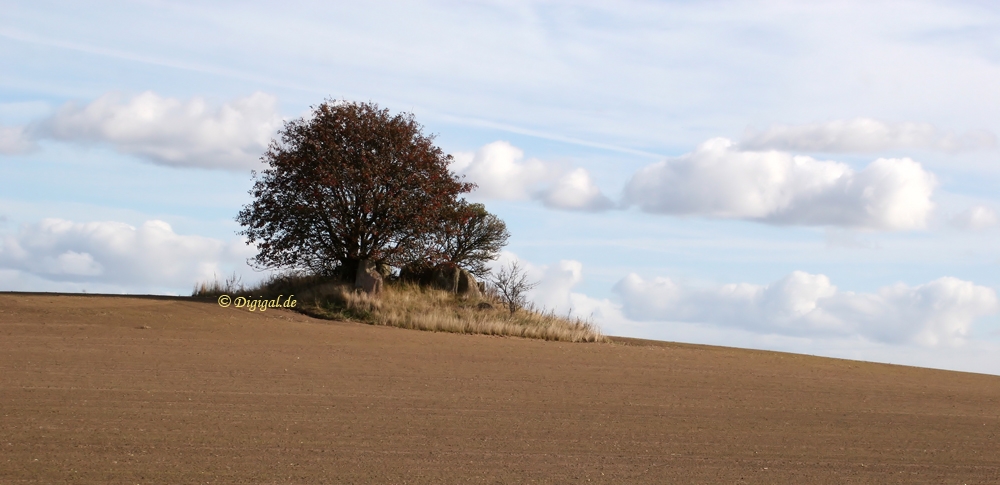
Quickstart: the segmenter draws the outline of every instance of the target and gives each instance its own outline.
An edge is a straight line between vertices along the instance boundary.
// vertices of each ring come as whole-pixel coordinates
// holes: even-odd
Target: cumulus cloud
[[[36,147],[35,141],[28,135],[27,130],[23,127],[16,127],[0,126],[0,154],[17,154],[29,152]]]
[[[477,185],[476,193],[482,197],[509,200],[523,200],[532,197],[537,190],[537,186],[558,176],[557,170],[549,164],[533,158],[524,161],[524,151],[505,141],[497,141],[485,145],[473,153],[461,152],[453,154],[455,160],[450,169],[464,175]]]
[[[599,325],[605,325],[611,323],[620,323],[625,320],[618,305],[607,299],[594,298],[574,290],[583,280],[583,264],[575,260],[561,260],[555,264],[541,265],[531,263],[508,251],[503,251],[498,259],[493,264],[494,270],[515,261],[523,268],[530,280],[538,285],[528,293],[528,299],[539,308],[559,314],[585,319]]]
[[[604,195],[592,180],[589,172],[582,168],[577,168],[563,175],[550,187],[542,195],[542,199],[546,206],[562,209],[593,211],[607,210],[615,205]]]
[[[968,209],[951,218],[950,222],[952,226],[961,229],[976,231],[994,227],[1000,225],[1000,216],[998,216],[997,211],[989,207],[980,205]]]
[[[467,180],[477,184],[476,195],[480,197],[507,200],[539,200],[549,207],[567,210],[597,211],[611,208],[614,204],[603,194],[593,181],[588,171],[582,168],[568,170],[558,165],[533,158],[524,160],[524,151],[504,141],[497,141],[484,146],[475,152],[461,152],[453,154],[455,160],[451,167],[453,171],[466,176]]]
[[[253,168],[282,123],[275,97],[261,92],[213,108],[202,97],[185,100],[163,97],[151,92],[146,92],[128,99],[116,93],[109,93],[85,105],[72,102],[64,105],[51,117],[39,124],[38,135],[63,141],[89,143],[107,143],[120,152],[138,156],[159,164],[172,166],[235,169]]]
[[[645,279],[633,273],[620,280],[613,289],[620,302],[589,296],[575,289],[584,280],[584,267],[578,260],[564,260],[546,265],[533,264],[505,250],[494,264],[496,268],[517,261],[537,285],[529,294],[530,300],[541,308],[590,320],[605,330],[656,333],[650,325],[680,329],[692,335],[722,335],[717,332],[735,332],[764,341],[771,337],[799,342],[858,342],[892,346],[911,344],[927,347],[952,347],[966,344],[973,324],[980,318],[1000,313],[1000,299],[993,289],[951,277],[943,277],[921,285],[911,286],[900,283],[884,287],[871,294],[840,290],[824,275],[796,271],[769,285],[742,283],[708,286],[701,286],[679,283],[667,278]],[[740,342],[723,339],[725,344],[741,346]]]
[[[840,153],[851,152],[865,153],[896,149],[921,149],[951,152],[992,148],[997,146],[996,136],[987,132],[970,132],[960,135],[944,132],[928,123],[888,123],[868,118],[855,118],[848,120],[839,120],[822,123],[798,125],[777,125],[763,131],[747,130],[740,147],[750,150],[776,149],[781,150]]]
[[[247,257],[252,256],[253,249],[238,241],[225,242],[205,237],[176,234],[168,223],[156,220],[147,221],[137,228],[120,222],[92,222],[82,223],[59,219],[45,219],[36,224],[23,226],[18,233],[0,239],[0,269],[19,272],[52,282],[86,282],[130,288],[191,288],[196,282],[207,281],[229,274],[225,269],[244,266]]]
[[[728,139],[714,138],[700,145],[694,152],[644,167],[635,174],[625,187],[623,204],[637,205],[646,212],[665,214],[747,219],[778,224],[821,225],[877,229],[915,229],[925,227],[933,206],[931,196],[936,184],[935,177],[910,158],[879,158],[859,172],[840,162],[818,160],[777,151],[750,151],[739,149]]]
[[[898,284],[882,288],[875,293],[857,293],[838,290],[826,276],[797,271],[770,285],[732,284],[710,287],[696,287],[680,284],[666,278],[647,280],[631,273],[614,287],[622,300],[624,315],[634,320],[705,323],[765,333],[843,337],[860,336],[870,340],[891,343],[914,342],[925,346],[954,345],[962,343],[976,319],[1000,311],[1000,303],[994,290],[955,278],[945,277],[914,287]]]
[[[574,306],[574,292],[571,290],[583,280],[583,266],[581,262],[574,260],[560,260],[557,264],[538,266],[528,265],[530,273],[539,284],[533,290],[530,295],[532,301],[541,306],[564,314],[579,311]]]

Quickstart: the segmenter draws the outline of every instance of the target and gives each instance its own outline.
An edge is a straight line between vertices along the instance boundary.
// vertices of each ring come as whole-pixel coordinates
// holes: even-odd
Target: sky
[[[196,283],[238,275],[248,285],[267,276],[245,264],[256,253],[237,233],[236,213],[250,201],[251,171],[265,168],[258,158],[286,121],[302,117],[324,100],[371,101],[394,112],[410,112],[453,159],[452,170],[479,186],[468,196],[505,220],[512,236],[497,265],[518,260],[539,284],[530,296],[538,307],[590,320],[610,335],[773,350],[1000,375],[1000,116],[1000,8],[989,2],[594,1],[232,2],[103,1],[79,2],[0,2],[0,290],[189,295]]]

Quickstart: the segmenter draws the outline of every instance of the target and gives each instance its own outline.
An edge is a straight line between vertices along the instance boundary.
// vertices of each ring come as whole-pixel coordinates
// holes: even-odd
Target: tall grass
[[[234,295],[241,295],[247,293],[247,289],[242,282],[242,278],[234,273],[223,282],[219,282],[217,277],[211,282],[204,282],[195,285],[192,296],[201,297],[216,297],[223,294]]]
[[[511,314],[495,295],[489,292],[481,297],[463,298],[446,291],[400,282],[385,282],[381,296],[375,297],[355,290],[352,285],[311,276],[290,274],[274,276],[254,288],[245,288],[235,280],[222,283],[203,284],[195,289],[194,296],[217,296],[223,294],[273,298],[279,295],[294,295],[299,304],[295,308],[314,317],[355,321],[371,324],[430,331],[519,337],[572,342],[602,342],[607,340],[593,323],[576,318],[558,316],[552,312],[540,311],[532,307],[521,309]]]

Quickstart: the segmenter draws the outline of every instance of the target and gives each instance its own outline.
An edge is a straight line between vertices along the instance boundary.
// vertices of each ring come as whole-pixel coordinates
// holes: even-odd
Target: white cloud
[[[102,274],[104,270],[103,266],[96,262],[91,254],[87,253],[79,253],[68,249],[67,251],[53,258],[52,256],[45,256],[40,262],[39,266],[43,273],[58,276],[66,275],[73,276],[96,276]]]
[[[453,171],[466,175],[467,179],[477,184],[476,194],[482,197],[509,200],[524,200],[532,197],[540,184],[558,177],[558,171],[549,164],[533,158],[523,161],[525,152],[505,141],[496,141],[483,146],[474,153],[462,152],[452,154],[455,160],[451,167]]]
[[[960,229],[973,230],[981,230],[997,226],[1000,222],[1000,216],[998,216],[997,211],[989,207],[980,205],[968,209],[954,216],[950,221],[953,226]]]
[[[991,148],[997,147],[997,139],[993,134],[986,132],[970,132],[960,135],[943,132],[928,123],[887,123],[868,118],[856,118],[848,120],[839,120],[822,123],[798,125],[777,125],[762,131],[747,130],[740,145],[745,149],[752,150],[775,149],[779,150],[821,152],[874,152],[896,149],[925,149],[951,152]]]
[[[732,327],[679,322],[642,322],[626,321],[625,323],[603,327],[608,334],[667,341],[776,351],[875,362],[1000,375],[1000,362],[995,357],[1000,351],[998,343],[971,338],[963,345],[951,347],[928,347],[919,345],[879,342],[855,336],[818,338],[761,333]]]
[[[85,105],[66,103],[55,114],[40,124],[40,135],[64,141],[91,143],[108,143],[120,152],[139,156],[155,163],[172,166],[235,169],[253,168],[282,123],[274,96],[259,92],[213,109],[202,97],[185,100],[162,97],[152,92],[146,92],[126,100],[119,94],[109,93]]]
[[[28,135],[24,127],[18,127],[0,126],[0,154],[17,154],[29,152],[36,147],[35,142]]]
[[[564,259],[555,264],[536,265],[506,250],[493,265],[500,266],[516,260],[538,286],[528,296],[538,307],[592,321],[606,334],[713,345],[766,349],[862,360],[981,372],[998,373],[995,361],[986,356],[998,346],[971,336],[973,323],[982,317],[1000,313],[1000,304],[995,290],[947,276],[918,286],[890,285],[870,294],[840,290],[824,275],[796,271],[769,285],[735,284],[697,287],[662,278],[646,280],[632,273],[618,282],[614,289],[621,303],[573,291],[584,279],[583,263]]]
[[[936,184],[936,178],[911,159],[877,159],[858,173],[845,164],[775,151],[746,151],[736,148],[730,140],[716,137],[701,144],[694,152],[647,166],[635,173],[625,188],[624,201],[625,205],[638,205],[642,210],[653,213],[747,219],[779,224],[822,225],[878,229],[915,229],[924,227],[933,207],[931,196]]]
[[[860,337],[874,341],[894,343],[912,342],[927,346],[956,345],[963,342],[977,318],[997,313],[1000,308],[996,292],[992,289],[947,276],[913,288],[902,283],[886,287],[873,294],[839,291],[826,276],[797,271],[768,286],[743,283],[701,288],[679,284],[667,278],[658,278],[648,281],[632,273],[615,285],[615,290],[622,299],[624,312],[629,319],[702,323],[738,328],[755,332],[797,336]]]
[[[598,299],[573,290],[583,279],[583,264],[575,260],[560,260],[557,264],[545,265],[538,265],[519,258],[516,254],[504,250],[493,264],[494,271],[512,262],[516,261],[529,277],[529,281],[538,285],[528,293],[528,299],[537,307],[546,311],[552,311],[560,315],[568,315],[590,321],[598,325],[619,324],[625,321],[620,310],[620,306],[606,299]]]
[[[576,168],[560,177],[543,195],[543,201],[546,206],[560,209],[594,211],[609,209],[614,206],[610,199],[603,195],[592,179],[588,171],[582,168]]]
[[[95,222],[81,223],[58,219],[45,219],[36,224],[23,226],[17,234],[4,237],[0,243],[0,269],[23,273],[25,278],[60,283],[89,283],[126,289],[147,288],[186,290],[198,282],[223,278],[237,268],[246,270],[245,261],[255,251],[238,240],[227,242],[204,237],[178,234],[165,222],[151,219],[137,228],[120,222]]]
[[[474,194],[479,197],[508,200],[519,200],[538,199],[549,207],[568,210],[596,211],[611,208],[613,204],[600,190],[593,181],[588,171],[582,168],[568,170],[556,164],[532,158],[525,160],[523,151],[505,141],[496,141],[482,147],[474,153],[462,152],[452,154],[455,160],[450,168],[455,172],[466,176],[467,180],[478,184]]]
[[[545,308],[564,314],[573,311],[573,294],[571,290],[583,280],[582,270],[583,266],[581,262],[574,260],[560,260],[558,263],[539,267],[531,266],[531,275],[536,278],[538,285],[530,294],[532,301]]]

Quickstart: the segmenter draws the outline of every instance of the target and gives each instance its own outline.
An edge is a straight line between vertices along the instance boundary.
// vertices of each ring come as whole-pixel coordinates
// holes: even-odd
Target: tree
[[[304,269],[319,275],[353,278],[361,259],[402,266],[406,254],[426,243],[427,236],[440,228],[440,221],[456,210],[459,195],[475,188],[448,170],[452,157],[433,145],[433,136],[422,135],[422,128],[409,113],[393,115],[373,103],[327,101],[313,108],[312,116],[287,122],[261,159],[270,167],[254,175],[253,201],[242,208],[236,219],[244,228],[239,233],[246,236],[248,244],[257,244],[259,251],[254,261],[258,267]]]
[[[497,258],[501,249],[506,245],[510,235],[503,221],[486,210],[484,205],[479,203],[468,203],[462,200],[455,208],[450,217],[446,218],[439,234],[437,251],[443,256],[445,260],[467,270],[478,278],[485,278],[491,273],[485,264]]]
[[[512,315],[526,304],[527,300],[527,292],[539,285],[537,282],[529,282],[527,275],[516,260],[505,266],[503,266],[493,278],[491,282],[496,289],[499,297],[508,308]]]

